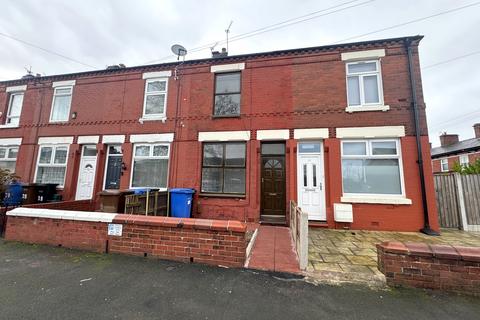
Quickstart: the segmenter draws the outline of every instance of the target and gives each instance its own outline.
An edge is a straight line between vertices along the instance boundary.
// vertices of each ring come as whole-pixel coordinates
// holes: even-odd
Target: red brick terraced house
[[[475,137],[470,139],[459,141],[459,136],[456,134],[444,134],[440,135],[440,147],[432,148],[431,151],[433,173],[443,173],[453,171],[454,167],[456,163],[463,166],[475,163],[480,157],[480,123],[478,123],[473,126],[475,134]]]
[[[416,231],[422,228],[437,230],[438,226],[418,53],[418,45],[423,36],[398,38],[230,56],[221,54],[204,59],[134,67],[121,67],[80,73],[26,78],[0,82],[0,106],[2,110],[0,133],[0,166],[14,169],[24,182],[58,183],[64,200],[87,199],[106,189],[190,187],[196,190],[193,215],[200,218],[233,219],[252,222],[288,223],[289,200],[295,200],[308,215],[312,224],[333,228]]]

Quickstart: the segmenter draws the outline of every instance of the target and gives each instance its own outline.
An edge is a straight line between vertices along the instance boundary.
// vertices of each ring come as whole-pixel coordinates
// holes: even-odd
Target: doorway
[[[285,143],[273,142],[262,143],[261,148],[261,217],[260,222],[276,224],[286,224],[286,191],[285,158]]]
[[[308,215],[309,220],[326,221],[326,213],[324,179],[323,146],[321,142],[299,142],[297,150],[297,178],[298,204]]]
[[[122,150],[120,145],[109,145],[108,147],[106,164],[104,184],[104,190],[111,189],[120,189],[120,178],[122,174],[122,167],[123,157]]]
[[[75,199],[80,200],[91,199],[93,195],[93,191],[94,187],[97,159],[97,152],[96,145],[84,145],[82,148],[82,152],[79,170],[77,186],[77,190]]]

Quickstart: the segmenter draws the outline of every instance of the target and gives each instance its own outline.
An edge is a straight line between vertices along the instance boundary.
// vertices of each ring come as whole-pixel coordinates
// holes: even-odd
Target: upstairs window
[[[241,142],[230,142],[226,143],[203,143],[203,150],[202,175],[201,193],[236,194],[245,195],[245,187],[246,171],[245,167],[246,149],[246,144]]]
[[[343,190],[344,194],[394,195],[403,196],[402,171],[399,140],[352,140],[342,142],[342,172]]]
[[[37,165],[36,183],[52,183],[57,184],[63,187],[65,178],[67,163],[68,145],[42,145],[40,147]]]
[[[9,170],[12,174],[14,171],[15,173],[17,156],[19,148],[17,146],[13,147],[0,147],[0,168],[5,170]]]
[[[241,81],[241,72],[235,72],[233,73],[221,73],[215,74],[215,87],[214,110],[214,116],[222,117],[239,116],[240,114]]]
[[[155,78],[153,79],[147,79],[146,84],[144,102],[143,114],[143,118],[160,118],[165,117],[166,113],[167,87],[167,78]]]
[[[5,124],[8,125],[14,126],[18,126],[19,124],[20,117],[23,103],[24,93],[22,92],[17,92],[15,93],[11,93],[10,96],[9,104]]]
[[[357,107],[373,105],[379,105],[383,104],[383,95],[381,82],[380,67],[378,59],[373,61],[365,61],[348,63],[346,64],[347,72],[347,82],[348,106],[353,107],[357,106]]]
[[[52,109],[50,118],[50,122],[55,122],[68,121],[69,119],[70,110],[72,97],[73,86],[60,86],[54,88],[54,93],[52,105]]]
[[[459,159],[460,165],[464,167],[468,167],[469,163],[469,156],[467,155],[460,155]]]
[[[440,164],[441,168],[441,172],[448,172],[449,170],[448,159],[444,158],[446,159],[441,159]]]

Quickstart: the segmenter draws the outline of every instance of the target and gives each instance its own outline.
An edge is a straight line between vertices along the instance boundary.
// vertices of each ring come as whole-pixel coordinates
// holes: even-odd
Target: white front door
[[[298,171],[298,204],[304,212],[308,213],[309,220],[317,220],[326,221],[325,197],[324,182],[324,175],[322,145],[320,142],[300,142],[298,148],[298,159],[297,163]]]
[[[76,199],[77,200],[91,199],[93,195],[97,158],[97,153],[96,146],[92,145],[85,145],[82,149],[82,156],[79,168],[79,173],[77,186]]]

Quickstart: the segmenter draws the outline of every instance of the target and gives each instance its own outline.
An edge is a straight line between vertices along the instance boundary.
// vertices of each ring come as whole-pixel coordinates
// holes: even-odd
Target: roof
[[[191,60],[187,60],[184,62],[173,62],[158,64],[136,66],[118,69],[105,69],[83,72],[37,77],[30,79],[16,79],[0,81],[0,85],[14,85],[25,84],[32,82],[36,79],[48,80],[53,81],[58,80],[75,79],[79,77],[86,76],[113,74],[121,74],[133,71],[142,71],[142,72],[154,70],[170,69],[181,63],[185,65],[193,65],[209,63],[225,63],[254,58],[270,57],[305,54],[332,51],[339,49],[349,49],[366,47],[371,46],[398,43],[406,43],[410,42],[416,44],[424,38],[421,34],[415,36],[411,36],[373,40],[358,42],[309,47],[274,51],[219,57]]]
[[[444,156],[453,154],[457,154],[470,151],[480,150],[480,138],[474,138],[465,140],[443,147],[437,147],[431,149],[431,158],[438,158]]]

